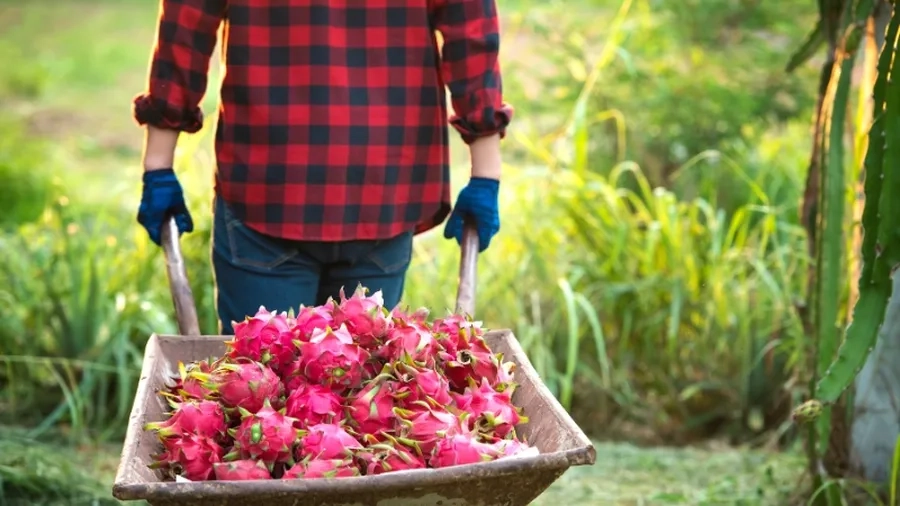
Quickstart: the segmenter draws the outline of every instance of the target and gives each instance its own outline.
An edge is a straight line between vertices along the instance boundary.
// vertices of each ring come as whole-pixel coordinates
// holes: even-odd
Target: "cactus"
[[[793,419],[799,425],[805,425],[807,457],[813,488],[819,492],[811,503],[816,505],[835,506],[842,504],[840,486],[829,480],[822,460],[832,449],[832,431],[843,430],[841,426],[833,427],[832,422],[842,425],[841,416],[832,416],[833,404],[847,385],[840,389],[826,402],[819,396],[820,386],[836,379],[835,364],[847,362],[853,348],[853,340],[841,342],[841,303],[845,286],[843,281],[845,256],[843,252],[846,197],[847,176],[844,137],[855,57],[864,33],[866,22],[875,10],[875,0],[823,0],[819,2],[820,18],[817,28],[822,34],[812,33],[807,46],[820,45],[819,38],[831,42],[832,57],[822,70],[829,78],[825,87],[820,89],[820,109],[817,115],[815,145],[805,195],[804,210],[812,210],[809,217],[804,212],[815,256],[815,272],[811,273],[809,327],[816,343],[813,376],[810,388],[813,398],[794,410]],[[801,61],[812,48],[804,46],[793,59]],[[879,159],[877,154],[867,153],[867,158]],[[879,201],[880,190],[874,199],[876,207]],[[857,306],[868,300],[860,296]],[[879,132],[869,131],[869,137],[877,136]],[[889,66],[891,49],[887,50],[887,57]],[[844,380],[849,384],[855,374]],[[880,179],[880,168],[874,178]],[[818,193],[816,187],[814,178],[818,178]],[[873,177],[871,171],[867,171],[868,178]],[[867,197],[872,193],[867,185]]]
[[[841,296],[841,286],[843,255],[843,234],[846,178],[845,163],[846,152],[843,141],[848,102],[850,93],[854,48],[847,48],[846,52],[838,57],[826,97],[830,96],[827,113],[822,116],[829,121],[823,152],[825,157],[821,178],[819,202],[820,216],[820,228],[816,238],[818,243],[816,249],[815,318],[818,342],[817,359],[817,375],[824,374],[838,349],[839,331],[837,326]],[[852,29],[848,34],[849,40],[857,30]]]
[[[885,46],[879,59],[877,79],[874,88],[874,122],[869,133],[869,145],[865,161],[865,203],[862,220],[863,231],[862,258],[863,264],[859,281],[859,297],[853,309],[853,318],[837,354],[819,380],[816,387],[815,398],[826,404],[835,402],[842,393],[853,381],[875,343],[883,321],[888,301],[892,294],[891,274],[900,264],[900,223],[897,216],[900,211],[900,205],[895,199],[900,192],[900,172],[896,166],[900,161],[900,80],[890,78],[900,22],[900,16],[893,15],[888,27]]]
[[[813,288],[813,326],[816,336],[815,377],[819,378],[826,372],[837,350],[840,336],[838,324],[843,291],[845,194],[846,180],[846,152],[844,144],[845,124],[852,82],[852,70],[861,30],[857,24],[850,24],[836,53],[832,74],[826,89],[820,121],[824,122],[822,129],[821,167],[818,198],[819,218],[814,238],[816,258]],[[832,429],[832,406],[819,404],[817,416],[809,420],[807,449],[811,463],[817,463],[826,454]],[[815,488],[822,488],[823,494],[815,503],[827,506],[840,506],[839,488],[814,473]]]

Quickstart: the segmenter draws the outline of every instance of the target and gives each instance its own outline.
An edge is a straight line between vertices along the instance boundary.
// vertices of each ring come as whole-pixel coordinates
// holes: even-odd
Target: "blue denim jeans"
[[[285,240],[261,234],[249,228],[232,215],[222,198],[215,198],[211,253],[216,288],[216,302],[221,334],[233,335],[232,321],[241,322],[246,316],[255,314],[261,305],[270,310],[287,311],[292,308],[296,312],[301,304],[307,306],[324,304],[330,296],[338,299],[341,287],[349,297],[360,283],[371,291],[382,291],[386,307],[392,308],[399,303],[404,289],[405,276],[411,260],[413,236],[412,232],[384,240],[366,240],[339,242],[295,241]]]

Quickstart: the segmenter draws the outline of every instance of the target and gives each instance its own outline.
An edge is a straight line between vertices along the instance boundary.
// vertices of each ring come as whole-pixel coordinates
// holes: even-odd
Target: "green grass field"
[[[61,168],[69,175],[79,174],[122,185],[131,180],[137,185],[141,133],[131,120],[131,97],[142,89],[154,27],[156,2],[131,0],[83,1],[30,0],[23,2],[0,1],[0,84],[0,118],[22,121],[29,134],[51,140]],[[713,447],[698,449],[637,448],[627,444],[597,443],[598,465],[571,470],[536,503],[543,506],[632,505],[759,505],[785,506],[801,485],[802,458],[796,454]],[[16,430],[0,428],[0,492],[33,493],[25,504],[85,505],[106,503],[118,460],[118,445],[112,444],[62,447],[51,441],[33,442],[20,439]],[[559,15],[581,15],[579,9],[565,10],[548,1],[542,7]],[[84,191],[104,193],[104,185],[86,185]],[[205,110],[211,113],[216,96],[208,95]],[[505,9],[511,17],[520,15],[515,3]]]

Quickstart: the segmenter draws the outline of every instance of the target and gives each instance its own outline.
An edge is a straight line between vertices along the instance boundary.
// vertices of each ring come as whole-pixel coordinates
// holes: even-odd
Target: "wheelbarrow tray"
[[[519,385],[513,395],[514,403],[522,408],[531,421],[516,428],[517,433],[540,451],[537,455],[505,458],[490,462],[434,469],[400,471],[372,476],[320,479],[182,482],[163,481],[159,472],[148,468],[152,455],[160,450],[155,434],[141,430],[145,423],[163,420],[166,406],[158,394],[168,376],[176,374],[178,363],[221,356],[225,351],[226,336],[190,336],[152,335],[146,346],[142,370],[112,493],[119,500],[145,500],[154,506],[175,505],[264,506],[438,506],[494,505],[523,506],[533,501],[571,466],[592,465],[595,461],[595,451],[590,441],[546,388],[512,333],[508,329],[486,332],[486,339],[493,351],[500,352],[517,366],[514,378]]]

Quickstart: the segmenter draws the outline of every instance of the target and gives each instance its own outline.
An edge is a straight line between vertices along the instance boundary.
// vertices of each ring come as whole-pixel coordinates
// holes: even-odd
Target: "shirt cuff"
[[[479,114],[471,114],[464,116],[454,116],[450,119],[450,123],[460,134],[463,140],[466,144],[470,144],[480,137],[484,137],[499,134],[502,140],[505,136],[507,127],[512,119],[514,111],[513,107],[504,103],[499,109],[491,108],[482,109]]]
[[[149,94],[141,94],[134,98],[134,117],[139,125],[150,125],[158,128],[169,129],[190,133],[195,133],[203,128],[203,114],[201,108],[197,107],[192,110],[175,109],[169,106],[165,101],[155,98]]]

